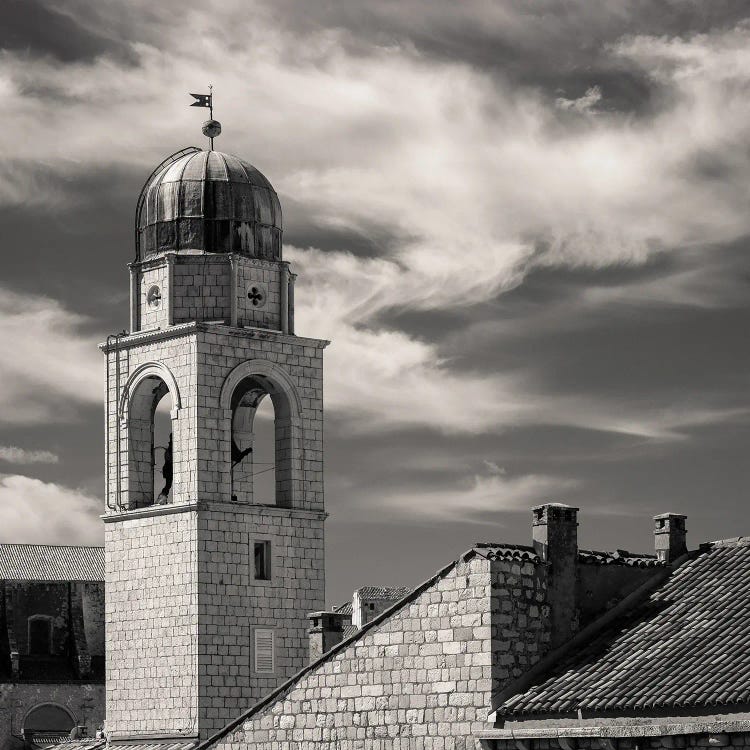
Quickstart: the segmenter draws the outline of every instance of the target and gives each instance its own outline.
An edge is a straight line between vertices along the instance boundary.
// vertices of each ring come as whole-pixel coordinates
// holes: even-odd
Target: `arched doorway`
[[[36,740],[53,739],[67,736],[76,725],[76,720],[68,710],[59,705],[49,703],[36,706],[28,712],[23,723],[23,735],[26,740]]]

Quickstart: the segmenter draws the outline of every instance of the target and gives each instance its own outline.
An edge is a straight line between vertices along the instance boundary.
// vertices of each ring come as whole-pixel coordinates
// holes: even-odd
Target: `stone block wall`
[[[165,371],[154,370],[156,377],[164,377],[166,372],[173,377],[182,406],[173,413],[173,503],[182,503],[197,499],[223,501],[231,499],[231,410],[220,403],[225,381],[234,368],[250,360],[263,362],[264,368],[249,373],[262,374],[272,381],[276,370],[289,386],[289,399],[296,405],[293,413],[285,416],[275,409],[277,422],[289,453],[277,452],[277,500],[279,504],[315,510],[323,508],[323,350],[328,342],[268,332],[253,333],[228,327],[195,324],[154,333],[130,336],[120,344],[120,390],[116,388],[116,354],[109,352],[109,384],[107,392],[108,430],[108,499],[114,505],[117,493],[117,428],[120,432],[120,498],[123,504],[130,494],[134,499],[153,492],[150,463],[135,460],[147,452],[148,431],[139,423],[121,423],[118,412],[129,378],[149,363],[160,363]],[[168,382],[174,410],[176,398]],[[135,507],[150,503],[138,501]]]
[[[195,331],[177,330],[174,335],[158,334],[131,336],[120,344],[119,356],[120,368],[120,390],[116,386],[116,356],[114,350],[108,353],[109,380],[106,394],[107,424],[107,497],[110,504],[115,505],[117,490],[117,429],[120,434],[120,500],[124,505],[132,487],[134,498],[153,494],[153,477],[149,463],[139,472],[132,460],[130,442],[140,439],[140,452],[148,451],[144,441],[150,446],[150,431],[138,430],[138,425],[131,426],[121,420],[120,405],[130,377],[137,374],[140,368],[150,363],[160,363],[174,379],[183,407],[175,411],[172,423],[173,439],[173,460],[174,482],[171,495],[174,503],[183,503],[196,498],[198,490],[197,433],[198,408],[195,378],[196,344]],[[176,406],[176,397],[169,385],[173,411]],[[155,371],[157,375],[164,376],[164,371]]]
[[[173,323],[178,324],[191,321],[220,320],[228,322],[231,316],[231,267],[228,256],[197,255],[195,256],[175,256],[174,261],[172,284],[173,306]]]
[[[105,651],[105,587],[104,582],[82,582],[76,584],[81,593],[85,634],[89,652],[92,657],[104,657]]]
[[[286,282],[286,264],[269,261],[251,259],[238,256],[236,260],[237,266],[237,325],[242,326],[252,326],[277,330],[281,329],[281,287],[282,271]]]
[[[232,496],[230,448],[232,411],[220,402],[226,379],[236,367],[250,361],[260,363],[259,368],[247,370],[247,375],[262,375],[279,386],[279,400],[288,402],[291,412],[286,415],[275,398],[274,405],[277,428],[288,429],[280,435],[291,451],[287,454],[277,444],[276,465],[277,505],[321,511],[323,504],[323,351],[328,342],[270,332],[251,335],[247,332],[219,326],[200,329],[197,336],[197,391],[201,400],[201,410],[197,451],[199,475],[197,491],[201,499],[224,501]]]
[[[194,321],[221,321],[228,325],[234,320],[233,307],[237,326],[251,326],[274,330],[282,330],[282,303],[286,305],[286,320],[289,320],[289,280],[288,263],[248,258],[240,255],[208,254],[168,254],[132,265],[131,271],[135,276],[133,289],[138,298],[131,301],[135,311],[132,326],[134,331],[164,328],[170,325]],[[151,289],[159,292],[150,295]]]
[[[107,661],[106,665],[108,729],[117,732],[195,730],[198,722],[198,690],[196,665],[198,656],[198,580],[196,575],[198,552],[196,512],[181,512],[165,515],[112,521],[105,524]]]
[[[493,633],[490,592],[490,563],[484,558],[458,562],[397,612],[368,626],[356,638],[337,647],[285,692],[212,745],[223,750],[282,750],[313,747],[323,750],[414,750],[422,748],[461,750],[473,748],[472,731],[486,725],[492,686],[492,652]]]
[[[168,262],[164,257],[144,263],[137,277],[138,301],[138,330],[145,330],[169,326],[169,313],[170,297],[173,293],[170,282],[170,270]],[[159,291],[155,298],[149,298],[149,292],[153,287],[157,287]]]
[[[67,710],[75,721],[88,729],[89,735],[93,736],[96,731],[104,723],[104,685],[84,683],[52,684],[37,683],[0,683],[0,750],[23,750],[24,744],[20,739],[24,726],[25,717],[36,707],[45,704],[54,704]]]
[[[550,650],[552,627],[548,598],[548,570],[541,562],[502,560],[491,561],[491,576],[490,605],[492,629],[492,642],[491,646],[493,693],[503,689],[523,674]]]
[[[205,738],[222,727],[263,696],[298,672],[307,663],[307,613],[323,607],[325,595],[323,533],[323,514],[285,509],[260,508],[238,504],[216,504],[199,513],[199,655],[201,719],[201,735]],[[254,631],[257,627],[274,631],[274,670],[272,674],[256,672],[254,658]],[[253,554],[255,542],[269,542],[271,551],[270,580],[255,580]]]

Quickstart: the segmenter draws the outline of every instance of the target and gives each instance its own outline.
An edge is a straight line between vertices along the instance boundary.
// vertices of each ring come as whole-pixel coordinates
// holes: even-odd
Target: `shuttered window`
[[[259,673],[274,673],[275,669],[274,658],[274,631],[265,629],[257,629],[254,631],[255,645],[255,671]]]

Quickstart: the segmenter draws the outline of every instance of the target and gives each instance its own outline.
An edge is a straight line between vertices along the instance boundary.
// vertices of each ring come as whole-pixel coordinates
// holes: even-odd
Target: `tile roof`
[[[592,550],[579,550],[578,557],[579,563],[584,564],[625,565],[642,568],[663,566],[665,564],[654,555],[636,554],[623,550],[617,550],[614,552],[604,552]]]
[[[397,601],[408,595],[412,591],[412,587],[393,587],[371,586],[366,586],[355,590],[362,600],[373,599],[393,601]]]
[[[476,542],[472,552],[488,559],[493,560],[502,559],[537,562],[541,561],[534,548],[530,546],[496,543]]]
[[[0,580],[80,581],[103,581],[105,576],[104,565],[104,547],[59,546],[20,544],[0,544]]]
[[[498,716],[508,717],[535,714],[568,714],[578,711],[597,712],[628,709],[643,712],[655,709],[726,705],[750,702],[750,651],[745,647],[750,640],[750,537],[703,545],[689,560],[678,567],[659,585],[644,595],[629,611],[606,626],[572,654],[561,657],[557,664],[530,687],[504,701],[498,709]]]
[[[173,739],[158,741],[126,742],[118,742],[112,747],[117,747],[123,750],[190,750],[197,745],[198,739],[187,738],[178,740]],[[47,750],[99,750],[107,746],[107,740],[89,738],[77,740],[66,740],[52,747],[47,747]]]
[[[345,639],[357,633],[359,629],[356,625],[351,624],[343,625],[343,638]]]
[[[100,750],[106,747],[107,742],[106,739],[85,738],[76,740],[72,740],[67,738],[60,738],[58,743],[53,746],[48,744],[43,745],[49,750],[59,748],[66,750]],[[34,741],[38,746],[39,744],[35,739]]]
[[[353,615],[353,606],[351,601],[348,601],[334,608],[334,612],[339,613],[345,615]]]
[[[603,552],[591,550],[579,550],[578,559],[581,564],[618,565],[626,565],[636,567],[654,567],[663,565],[655,555],[636,554],[623,550],[617,550],[613,552]],[[474,549],[477,553],[490,559],[512,559],[536,562],[541,561],[533,546],[499,543],[477,542]]]

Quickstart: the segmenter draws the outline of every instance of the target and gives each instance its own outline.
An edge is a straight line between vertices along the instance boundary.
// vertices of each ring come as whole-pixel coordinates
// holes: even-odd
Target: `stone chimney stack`
[[[654,523],[655,550],[659,560],[664,562],[669,563],[687,552],[685,523],[687,516],[673,513],[665,513],[654,516]]]
[[[310,662],[314,662],[334,646],[343,641],[343,623],[345,616],[337,612],[320,611],[309,614],[310,626],[308,631],[309,639],[309,656]]]
[[[558,503],[548,503],[533,508],[533,545],[536,552],[547,565],[547,602],[550,608],[551,632],[551,647],[555,648],[571,638],[578,629],[578,610],[576,598],[576,579],[578,548],[577,543],[577,514],[578,508]]]

